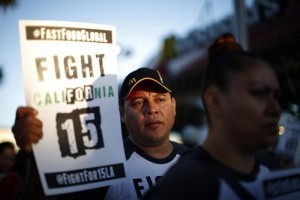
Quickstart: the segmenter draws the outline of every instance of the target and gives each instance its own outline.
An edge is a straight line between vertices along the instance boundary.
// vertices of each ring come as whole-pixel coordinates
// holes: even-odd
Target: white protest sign
[[[39,112],[38,118],[43,122],[43,139],[32,147],[36,159],[40,178],[46,195],[60,194],[105,186],[121,182],[125,176],[124,168],[125,156],[123,146],[118,105],[117,60],[118,49],[116,43],[115,30],[114,26],[83,23],[54,21],[39,21],[21,20],[19,23],[23,71],[27,105],[36,108]]]
[[[297,159],[296,158],[298,145],[300,141],[300,120],[296,118],[288,118],[284,123],[284,134],[281,136],[280,137],[277,145],[276,146],[275,152],[280,155],[284,155],[288,156],[293,159]]]
[[[293,200],[300,199],[300,168],[292,168],[290,169],[285,169],[276,171],[269,173],[263,178],[262,179],[261,183],[260,188],[262,188],[262,196],[258,199],[271,200]]]

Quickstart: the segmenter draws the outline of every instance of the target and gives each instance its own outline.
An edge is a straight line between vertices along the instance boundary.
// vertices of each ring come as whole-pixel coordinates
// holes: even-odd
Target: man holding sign
[[[126,177],[126,181],[120,184],[116,184],[110,187],[105,200],[114,200],[118,199],[123,200],[127,200],[141,199],[145,192],[155,185],[160,179],[168,168],[175,163],[183,152],[187,150],[185,146],[169,141],[169,134],[174,123],[176,112],[176,102],[171,91],[164,80],[159,71],[146,68],[141,68],[132,72],[125,78],[121,88],[119,99],[121,118],[122,122],[125,123],[129,136],[124,142],[125,152],[127,160],[125,164]]]
[[[174,122],[176,113],[176,104],[175,99],[171,96],[171,91],[158,71],[146,68],[141,68],[127,75],[124,81],[119,95],[121,119],[125,124],[127,128],[129,136],[124,142],[125,153],[127,160],[125,164],[126,177],[124,183],[111,185],[105,199],[138,199],[161,178],[166,170],[179,159],[180,154],[187,150],[185,146],[170,142],[169,138],[169,134]],[[27,152],[31,152],[31,144],[39,142],[43,135],[42,129],[43,123],[36,117],[37,113],[35,109],[27,107],[19,107],[16,116],[16,121],[13,127],[13,131],[18,145]],[[97,199],[101,199],[100,194],[104,194],[99,191]],[[62,197],[71,196],[74,194],[62,195]],[[74,193],[78,199],[80,193]]]

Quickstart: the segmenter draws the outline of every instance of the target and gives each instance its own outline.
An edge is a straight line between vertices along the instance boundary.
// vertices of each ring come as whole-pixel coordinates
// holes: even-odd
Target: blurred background
[[[23,85],[18,21],[22,19],[27,20],[53,20],[83,22],[112,25],[116,26],[117,43],[121,49],[118,59],[118,72],[120,84],[127,73],[140,67],[148,67],[157,69],[168,78],[177,100],[177,115],[172,134],[173,139],[193,146],[203,142],[206,136],[207,130],[203,108],[200,96],[200,88],[202,77],[207,61],[206,49],[216,37],[225,32],[231,32],[245,48],[258,53],[270,60],[278,69],[281,82],[282,92],[281,103],[284,111],[280,123],[279,137],[284,138],[284,144],[281,150],[287,148],[294,152],[300,149],[300,132],[299,117],[300,95],[300,1],[296,0],[170,0],[160,1],[156,0],[148,1],[132,0],[128,1],[78,0],[47,0],[43,1],[33,0],[0,0],[0,93],[1,97],[0,110],[0,140],[13,140],[10,129],[14,122],[15,111],[19,105],[25,105],[25,98]],[[292,121],[292,128],[288,128],[286,121]],[[289,133],[290,137],[283,137],[284,133]],[[126,132],[123,126],[124,136]]]

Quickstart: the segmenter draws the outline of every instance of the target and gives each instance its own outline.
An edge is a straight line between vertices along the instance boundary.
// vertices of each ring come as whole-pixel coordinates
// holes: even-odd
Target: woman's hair
[[[2,154],[3,153],[5,149],[10,148],[14,150],[15,150],[14,144],[10,142],[6,141],[1,143],[0,144],[0,154]]]
[[[203,100],[204,93],[209,86],[213,85],[217,87],[222,91],[226,91],[230,82],[231,75],[238,73],[252,66],[252,63],[256,60],[267,62],[263,59],[256,55],[252,53],[244,51],[243,47],[237,42],[234,36],[230,33],[224,33],[217,38],[208,49],[208,63],[203,79],[201,95]],[[203,103],[204,107],[207,112],[206,106],[204,101]],[[209,121],[209,115],[208,118]]]
[[[251,66],[247,64],[253,62],[253,59],[264,61],[258,56],[249,52],[244,51],[241,45],[236,41],[234,36],[230,33],[224,33],[216,39],[213,43],[208,49],[208,64],[204,75],[202,87],[202,98],[205,91],[210,85],[214,85],[220,89],[225,91],[230,81],[229,82],[230,75],[244,70],[249,66]]]
[[[211,60],[221,54],[230,52],[233,53],[243,52],[244,51],[241,45],[236,41],[234,36],[230,33],[225,33],[221,35],[213,42],[213,44],[212,45],[208,47],[208,49],[209,59]]]
[[[234,37],[231,33],[224,33],[216,39],[213,43],[208,49],[208,65],[206,69],[203,83],[202,88],[202,96],[205,90],[207,89],[209,85],[214,85],[218,87],[223,90],[225,90],[227,86],[228,82],[229,75],[236,71],[240,71],[243,67],[240,62],[239,59],[244,51],[241,45],[237,43]]]

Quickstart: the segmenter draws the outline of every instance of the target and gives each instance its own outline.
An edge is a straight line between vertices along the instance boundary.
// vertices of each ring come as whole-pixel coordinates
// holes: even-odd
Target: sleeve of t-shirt
[[[117,184],[110,186],[106,194],[105,199],[106,200],[130,200],[130,194],[128,189],[125,189],[125,183],[119,183],[121,184]]]

